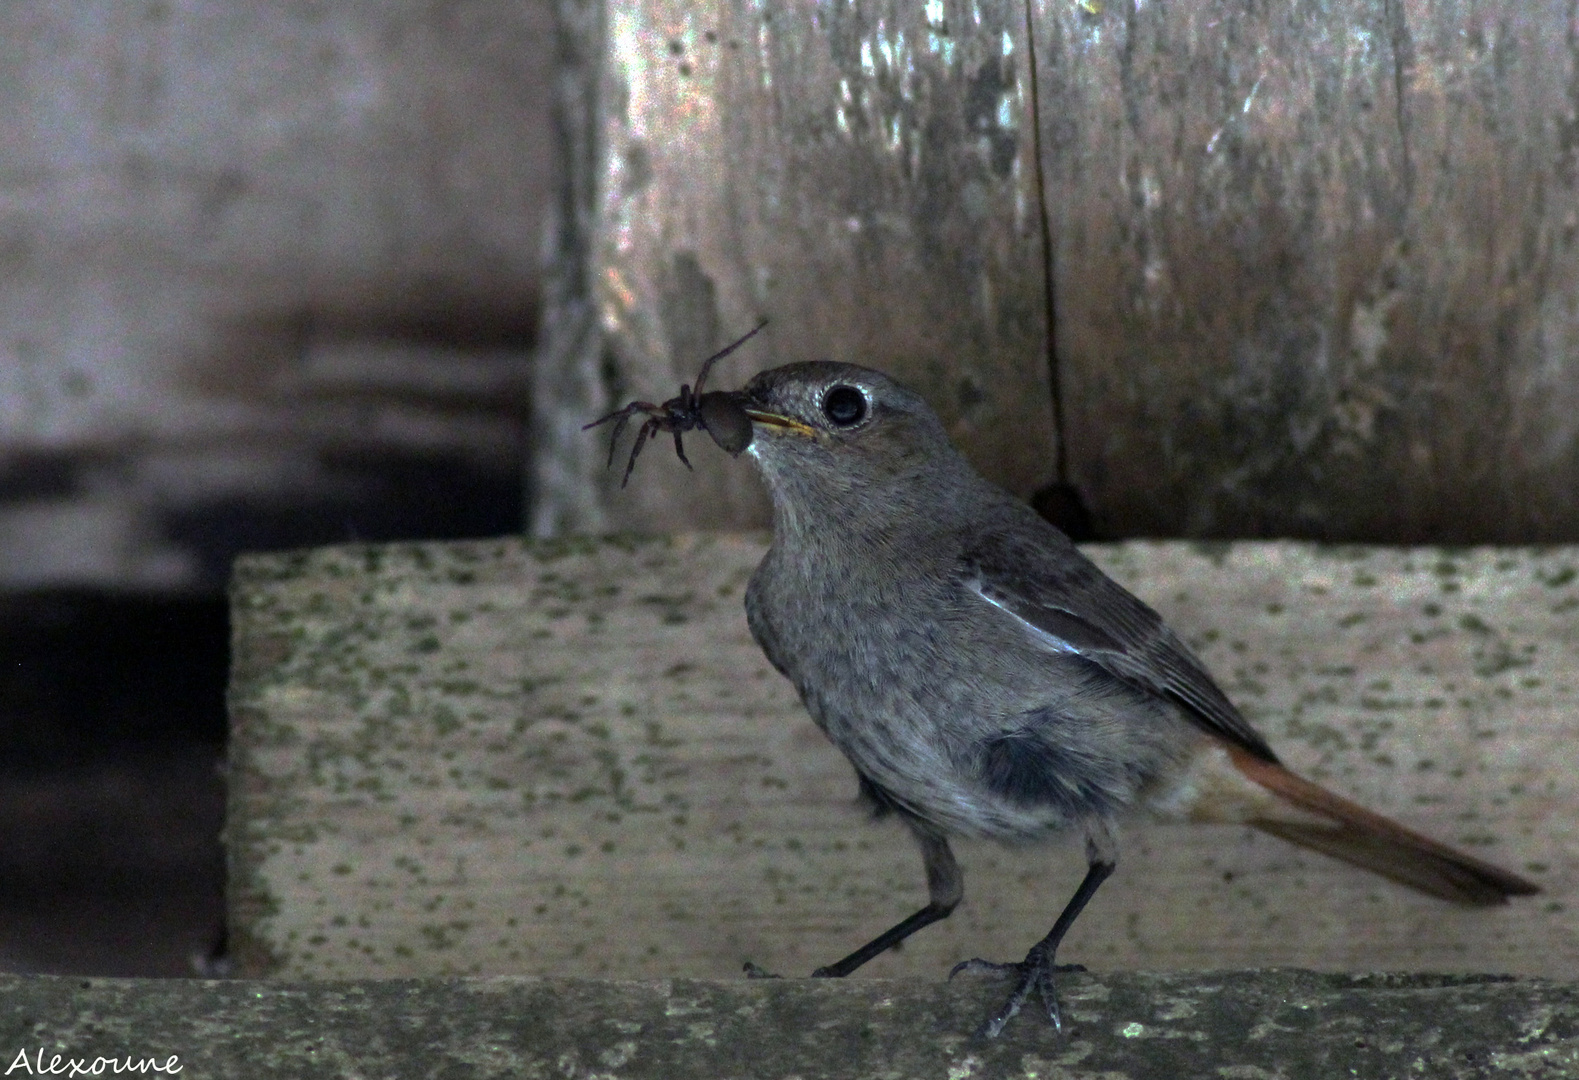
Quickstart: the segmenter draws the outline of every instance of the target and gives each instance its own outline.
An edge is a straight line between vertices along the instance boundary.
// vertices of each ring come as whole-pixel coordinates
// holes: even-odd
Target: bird
[[[860,795],[878,812],[901,820],[919,846],[929,897],[924,907],[813,976],[842,977],[957,909],[965,887],[949,838],[975,836],[1023,844],[1072,833],[1084,839],[1087,873],[1047,933],[1017,963],[966,960],[950,971],[1007,971],[1015,977],[1012,992],[976,1033],[994,1038],[1035,994],[1055,1029],[1062,1030],[1055,980],[1057,951],[1065,934],[1118,863],[1118,826],[1128,818],[1246,824],[1455,903],[1486,907],[1540,891],[1534,883],[1379,815],[1290,771],[1215,682],[1206,667],[1154,610],[1109,577],[1031,507],[983,477],[952,444],[939,417],[921,395],[880,371],[848,363],[814,360],[777,367],[754,376],[742,390],[712,393],[719,446],[752,458],[772,500],[773,540],[745,590],[749,630],[771,664],[794,685],[809,715],[854,768]]]

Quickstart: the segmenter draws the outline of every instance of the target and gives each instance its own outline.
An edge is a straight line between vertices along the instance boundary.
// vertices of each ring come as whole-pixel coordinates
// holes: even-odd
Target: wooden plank
[[[1057,362],[1071,475],[1107,535],[1316,536],[1390,541],[1513,542],[1571,539],[1579,532],[1579,382],[1575,369],[1579,266],[1572,253],[1578,212],[1572,129],[1577,54],[1566,3],[1346,0],[1250,5],[1224,0],[1161,4],[1035,4],[1045,198],[1052,217]]]
[[[644,461],[642,485],[615,496],[619,475],[602,469],[603,440],[580,434],[576,426],[632,398],[662,401],[693,379],[702,358],[764,317],[773,320],[761,340],[717,367],[716,386],[737,386],[750,373],[792,360],[839,358],[884,368],[927,394],[966,453],[991,477],[1026,495],[1051,477],[1053,436],[1045,317],[1045,281],[1024,12],[1008,0],[950,0],[925,6],[901,0],[769,9],[741,0],[702,5],[676,0],[642,0],[593,14],[594,5],[567,5],[577,53],[581,85],[565,114],[569,123],[595,123],[595,152],[575,133],[571,208],[566,214],[550,344],[537,370],[539,531],[762,526],[768,507],[754,477],[710,454],[697,455],[694,479],[674,459]],[[584,83],[600,71],[595,95]]]
[[[7,1060],[19,1075],[70,1074],[71,1059],[85,1072],[102,1056],[99,1075],[152,1058],[169,1073],[207,1078],[338,1076],[485,1078],[504,1076],[644,1078],[711,1077],[891,1078],[1056,1076],[1075,1080],[1171,1076],[1428,1076],[1445,1079],[1491,1075],[1559,1076],[1579,1065],[1579,1015],[1574,984],[1428,976],[1352,977],[1275,971],[1196,974],[1065,975],[1061,981],[1067,1036],[1061,1041],[1037,1015],[1022,1016],[991,1044],[972,1043],[966,1036],[1003,993],[999,980],[616,981],[519,978],[278,982],[0,976],[0,1029],[8,1033]]]
[[[921,903],[920,862],[899,825],[871,822],[855,802],[852,775],[748,637],[741,592],[764,547],[760,536],[685,535],[672,538],[363,546],[246,558],[236,571],[230,846],[233,939],[241,972],[303,978],[503,973],[730,977],[746,958],[790,974],[828,963]],[[1332,969],[1470,969],[1570,976],[1579,960],[1579,775],[1571,766],[1579,725],[1579,549],[1339,549],[1296,543],[1131,543],[1088,549],[1109,571],[1159,608],[1195,646],[1291,765],[1405,822],[1531,875],[1547,892],[1499,910],[1459,910],[1245,829],[1137,826],[1127,832],[1119,870],[1069,936],[1064,956],[1103,969],[1295,965]],[[1047,928],[1084,867],[1073,843],[1023,850],[964,843],[967,899],[953,917],[864,968],[862,974],[938,976],[963,957],[1018,958]]]

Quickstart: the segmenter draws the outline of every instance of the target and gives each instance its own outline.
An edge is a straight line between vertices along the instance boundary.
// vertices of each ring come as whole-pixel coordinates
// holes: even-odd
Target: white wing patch
[[[1054,652],[1068,654],[1078,654],[1083,651],[1070,641],[1053,634],[1029,621],[985,590],[983,583],[978,578],[965,582],[968,589],[983,600],[1008,615],[1030,636],[1044,647]]]

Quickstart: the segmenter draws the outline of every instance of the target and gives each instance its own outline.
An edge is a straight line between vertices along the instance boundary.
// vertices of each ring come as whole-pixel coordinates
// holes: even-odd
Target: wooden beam
[[[925,897],[918,857],[899,825],[872,822],[856,803],[853,776],[749,638],[740,597],[765,544],[757,535],[683,535],[664,538],[355,546],[243,559],[235,576],[229,843],[233,940],[241,972],[295,978],[481,974],[731,977],[747,959],[789,975],[830,962],[918,906]],[[1102,969],[1292,965],[1341,970],[1480,970],[1561,976],[1578,964],[1579,776],[1571,766],[1579,725],[1579,549],[1380,549],[1251,542],[1214,546],[1136,541],[1086,550],[1178,627],[1291,766],[1415,827],[1531,875],[1547,892],[1496,910],[1459,910],[1246,829],[1139,825],[1126,831],[1119,870],[1069,936],[1061,956]],[[1084,868],[1074,844],[1021,850],[961,844],[968,892],[960,910],[862,973],[937,977],[966,956],[1016,960],[1046,930]]]
[[[840,359],[882,368],[925,392],[960,444],[991,477],[1026,496],[1053,476],[1053,417],[1048,365],[1043,235],[1024,9],[1008,0],[951,0],[937,7],[899,0],[821,7],[646,0],[605,10],[598,4],[566,4],[579,56],[572,122],[593,124],[595,154],[573,130],[574,212],[566,217],[551,318],[566,314],[535,374],[539,430],[539,531],[668,530],[767,524],[767,501],[750,473],[712,454],[696,461],[699,477],[659,454],[642,463],[643,482],[616,496],[618,476],[601,470],[605,439],[580,434],[576,426],[635,397],[660,402],[692,380],[703,357],[768,316],[765,335],[715,370],[715,388],[734,387],[755,371],[797,360]]]
[[[69,1074],[71,1060],[155,1061],[180,1076],[247,1079],[313,1076],[546,1076],[644,1078],[758,1076],[837,1080],[871,1077],[1034,1077],[1103,1078],[1228,1075],[1483,1077],[1491,1070],[1522,1076],[1567,1076],[1579,1061],[1579,1017],[1573,983],[1434,976],[1338,976],[1292,971],[1062,976],[1067,1038],[1058,1038],[1043,1018],[1026,1013],[991,1045],[968,1042],[969,1033],[1005,990],[1001,980],[623,980],[508,978],[303,982],[117,979],[0,975],[0,1030],[7,1032],[4,1054],[15,1075]]]
[[[1052,218],[1056,339],[1072,479],[1091,502],[1098,527],[1110,535],[1290,536],[1512,543],[1573,539],[1579,531],[1576,350],[1569,344],[1579,327],[1579,262],[1570,255],[1578,212],[1571,116],[1579,54],[1567,7],[1558,3],[1348,0],[1255,6],[1224,0],[1161,4],[1034,4],[1046,202]]]
[[[1159,3],[857,0],[831,7],[564,0],[576,36],[569,189],[546,352],[535,370],[539,531],[764,526],[767,506],[747,470],[699,461],[700,483],[655,454],[641,485],[620,495],[579,425],[633,397],[665,400],[715,347],[769,316],[769,332],[718,371],[720,389],[783,361],[825,357],[877,366],[915,385],[941,412],[968,457],[1022,496],[1066,473],[1105,535],[1296,536],[1395,542],[1547,542],[1579,539],[1579,260],[1573,256],[1579,209],[1572,98],[1579,58],[1568,5],[1554,0],[1319,0],[1257,5],[1228,0]]]

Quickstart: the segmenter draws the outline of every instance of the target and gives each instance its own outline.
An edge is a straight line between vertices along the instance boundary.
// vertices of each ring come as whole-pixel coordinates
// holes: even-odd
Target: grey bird
[[[904,822],[922,851],[928,904],[814,977],[841,977],[953,911],[963,898],[963,878],[947,839],[955,835],[1028,842],[1072,830],[1084,836],[1088,871],[1049,932],[1016,964],[968,960],[953,970],[1012,970],[1014,991],[978,1034],[995,1037],[1035,992],[1055,1027],[1061,1027],[1054,980],[1059,942],[1117,862],[1116,823],[1133,813],[1159,820],[1246,823],[1458,904],[1490,905],[1539,891],[1533,883],[1377,815],[1290,772],[1158,614],[1103,573],[1030,507],[985,479],[953,448],[937,415],[918,394],[878,371],[840,362],[785,365],[758,375],[740,392],[709,394],[712,417],[745,416],[710,424],[692,404],[674,417],[707,429],[725,450],[752,455],[772,497],[774,521],[772,545],[748,585],[745,601],[750,630],[773,666],[793,683],[812,718],[854,766],[862,796]]]

